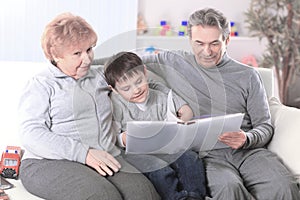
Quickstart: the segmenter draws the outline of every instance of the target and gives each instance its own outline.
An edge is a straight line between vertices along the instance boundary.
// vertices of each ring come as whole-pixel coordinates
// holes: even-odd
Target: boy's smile
[[[141,72],[139,72],[129,77],[121,78],[121,80],[117,81],[115,87],[116,91],[126,100],[130,102],[137,103],[142,103],[146,101],[148,94],[149,88],[146,75]]]

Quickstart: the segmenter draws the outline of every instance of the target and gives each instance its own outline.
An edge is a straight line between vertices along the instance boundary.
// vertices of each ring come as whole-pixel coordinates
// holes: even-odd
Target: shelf
[[[186,50],[190,51],[191,49],[188,41],[188,37],[186,36],[156,36],[140,35],[142,36],[137,36],[136,44],[137,48],[145,48],[153,46],[154,47],[160,49],[179,49]]]
[[[256,37],[251,37],[237,36],[235,37],[231,37],[227,50],[228,53],[231,57],[240,61],[243,58],[247,56],[252,55],[259,60],[266,48],[266,41],[261,41]],[[191,45],[190,47],[188,36],[163,36],[141,35],[137,35],[136,45],[137,49],[140,49],[149,47],[153,47],[159,49],[182,50],[191,51]]]
[[[137,38],[153,38],[151,37],[156,38],[184,38],[189,36],[179,36],[175,35],[167,36],[155,35],[147,34],[143,34],[141,35],[137,35]],[[254,38],[256,37],[241,36],[232,36],[232,38],[247,38],[252,39],[250,38]]]
[[[138,35],[137,37],[137,41],[150,40],[188,40],[188,36],[166,36],[144,35]],[[251,41],[257,41],[258,39],[257,37],[253,37],[239,36],[233,36],[235,37],[231,37],[230,40],[234,40]]]

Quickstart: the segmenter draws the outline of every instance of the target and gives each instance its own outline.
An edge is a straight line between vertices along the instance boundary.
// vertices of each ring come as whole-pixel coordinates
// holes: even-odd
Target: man
[[[196,115],[212,115],[238,113],[246,113],[240,131],[223,133],[218,139],[232,148],[223,149],[206,152],[204,158],[210,195],[212,199],[239,200],[254,198],[258,200],[267,199],[300,199],[297,186],[288,170],[281,162],[276,155],[264,148],[272,137],[273,131],[267,99],[259,74],[252,68],[235,61],[227,55],[226,48],[230,39],[230,31],[229,22],[223,14],[216,10],[208,8],[194,12],[189,18],[188,27],[189,40],[192,47],[193,53],[181,51],[167,51],[154,55],[141,57],[149,70],[163,78],[171,88],[188,102]]]

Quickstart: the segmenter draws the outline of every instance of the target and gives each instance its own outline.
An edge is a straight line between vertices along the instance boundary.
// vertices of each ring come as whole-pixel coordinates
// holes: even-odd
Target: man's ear
[[[230,41],[230,36],[228,36],[225,41],[226,47],[229,43]]]
[[[117,90],[110,85],[107,86],[115,93],[118,94]]]

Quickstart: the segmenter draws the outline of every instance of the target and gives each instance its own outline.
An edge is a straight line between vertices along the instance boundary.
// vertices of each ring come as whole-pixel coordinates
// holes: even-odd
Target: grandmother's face
[[[74,79],[78,79],[86,75],[88,72],[90,68],[92,61],[94,57],[93,46],[94,48],[95,44],[91,44],[88,40],[87,42],[80,43],[77,45],[66,47],[65,47],[63,52],[62,55],[57,58],[56,57],[57,66],[62,72],[69,76],[73,77]]]

